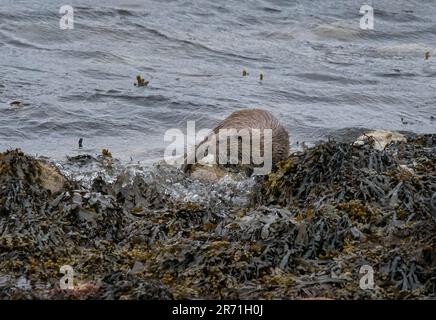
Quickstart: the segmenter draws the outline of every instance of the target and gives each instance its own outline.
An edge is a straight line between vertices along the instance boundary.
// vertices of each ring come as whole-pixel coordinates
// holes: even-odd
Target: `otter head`
[[[273,115],[267,111],[259,109],[245,109],[233,113],[216,126],[212,131],[202,142],[198,144],[193,152],[185,156],[185,164],[182,169],[188,173],[192,168],[192,164],[200,162],[206,158],[213,161],[218,165],[227,167],[232,166],[236,166],[237,168],[252,169],[254,174],[267,174],[276,163],[286,158],[289,153],[289,136],[285,128],[279,124],[278,120]]]

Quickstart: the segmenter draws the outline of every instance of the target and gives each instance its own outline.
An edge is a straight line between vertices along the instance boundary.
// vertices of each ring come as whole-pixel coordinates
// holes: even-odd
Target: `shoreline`
[[[83,143],[83,148],[78,148],[78,143],[80,135],[76,137],[61,141],[60,152],[59,146],[51,144],[49,147],[46,140],[41,143],[41,140],[33,141],[31,140],[24,144],[19,142],[0,144],[0,151],[18,148],[27,154],[38,157],[42,156],[57,162],[63,162],[68,157],[87,155],[98,156],[103,148],[109,149],[115,158],[125,165],[135,164],[139,163],[145,166],[151,166],[163,158],[164,151],[154,146],[151,150],[135,147],[130,151],[133,146],[141,146],[146,139],[145,137],[138,140],[129,141],[127,149],[126,141],[101,141],[100,136],[93,139],[85,137]],[[345,127],[332,129],[312,136],[301,133],[295,136],[291,135],[290,139],[291,141],[290,148],[292,152],[301,151],[301,145],[303,142],[307,145],[312,147],[322,142],[332,139],[340,142],[351,143],[364,133],[370,131],[377,131],[378,129],[363,127]],[[409,137],[420,135],[431,134],[433,132],[420,132],[410,131],[405,128],[402,130],[391,130]],[[41,149],[48,148],[47,152],[41,153]],[[118,147],[126,145],[126,148]],[[325,130],[325,128],[320,129]],[[162,139],[162,137],[157,138]]]
[[[321,297],[336,299],[410,299],[436,297],[435,284],[432,275],[436,260],[435,242],[436,213],[430,200],[436,191],[436,134],[407,136],[407,141],[397,141],[378,151],[371,139],[357,145],[330,140],[318,143],[314,147],[291,155],[266,177],[239,181],[200,182],[164,165],[156,164],[151,171],[118,169],[115,158],[100,156],[96,158],[84,156],[72,158],[79,171],[85,165],[106,169],[93,176],[87,171],[83,173],[89,185],[62,174],[55,168],[17,150],[0,153],[0,299],[42,298],[47,299],[210,299],[297,299]],[[74,289],[62,291],[60,267],[70,265],[75,271]],[[360,288],[361,266],[369,266],[374,270],[375,286],[369,290]]]

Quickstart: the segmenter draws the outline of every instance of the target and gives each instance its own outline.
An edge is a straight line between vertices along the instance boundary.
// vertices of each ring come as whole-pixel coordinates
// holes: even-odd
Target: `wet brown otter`
[[[185,172],[189,172],[192,168],[193,164],[207,156],[209,151],[203,152],[200,148],[205,148],[205,144],[209,143],[211,138],[216,139],[216,146],[214,158],[219,159],[218,153],[220,140],[220,133],[224,129],[231,130],[235,130],[239,133],[233,133],[229,136],[237,136],[238,140],[237,144],[239,164],[240,166],[242,155],[245,151],[241,144],[243,139],[240,134],[242,131],[247,132],[250,138],[254,139],[250,141],[250,149],[251,153],[248,157],[252,157],[254,151],[258,152],[263,155],[265,154],[264,150],[272,150],[271,158],[273,165],[287,157],[289,153],[289,136],[286,130],[270,112],[260,109],[246,109],[234,112],[215,127],[209,135],[200,143],[196,146],[195,151],[185,156],[185,163],[182,168]],[[271,129],[272,141],[271,145],[263,146],[266,142],[264,133],[267,129]],[[256,129],[260,134],[260,145],[251,142],[256,140],[252,137],[256,134]],[[228,156],[231,148],[229,143],[226,157]],[[218,164],[224,164],[220,160]],[[253,165],[253,161],[250,161],[250,165]],[[226,138],[230,139],[228,135]]]

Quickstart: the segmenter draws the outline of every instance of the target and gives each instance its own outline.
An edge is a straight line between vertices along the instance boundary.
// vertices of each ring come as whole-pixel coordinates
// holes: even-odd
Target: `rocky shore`
[[[316,298],[349,299],[423,299],[436,298],[436,135],[408,136],[406,141],[395,141],[381,148],[369,137],[358,144],[327,141],[292,155],[281,163],[266,177],[225,176],[218,181],[201,181],[161,162],[149,170],[136,166],[124,167],[108,154],[97,157],[85,155],[69,158],[63,165],[30,156],[16,149],[0,153],[0,299],[235,299],[293,299]],[[66,264],[74,269],[74,288],[62,289],[59,283],[63,276],[59,269]],[[373,270],[374,285],[362,288],[362,265]]]

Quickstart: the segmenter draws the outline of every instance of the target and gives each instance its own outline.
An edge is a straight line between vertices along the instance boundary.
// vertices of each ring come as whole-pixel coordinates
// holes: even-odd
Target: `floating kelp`
[[[381,299],[436,298],[436,220],[433,215],[432,198],[436,191],[436,135],[421,135],[402,141],[394,141],[381,149],[375,147],[371,138],[357,144],[325,141],[305,151],[291,155],[263,180],[258,178],[235,179],[230,173],[214,181],[198,180],[165,163],[158,163],[149,169],[137,165],[123,166],[115,159],[105,156],[77,156],[55,165],[26,155],[17,150],[0,153],[0,299],[154,299],[197,298],[288,299],[292,298]],[[74,288],[60,289],[60,266],[69,265],[74,269]],[[361,267],[370,268],[374,271],[374,287],[367,289],[361,287]]]
[[[149,83],[149,81],[145,81],[142,77],[141,75],[137,75],[136,78],[136,83],[135,81],[134,85],[140,87],[144,87],[148,85]]]

